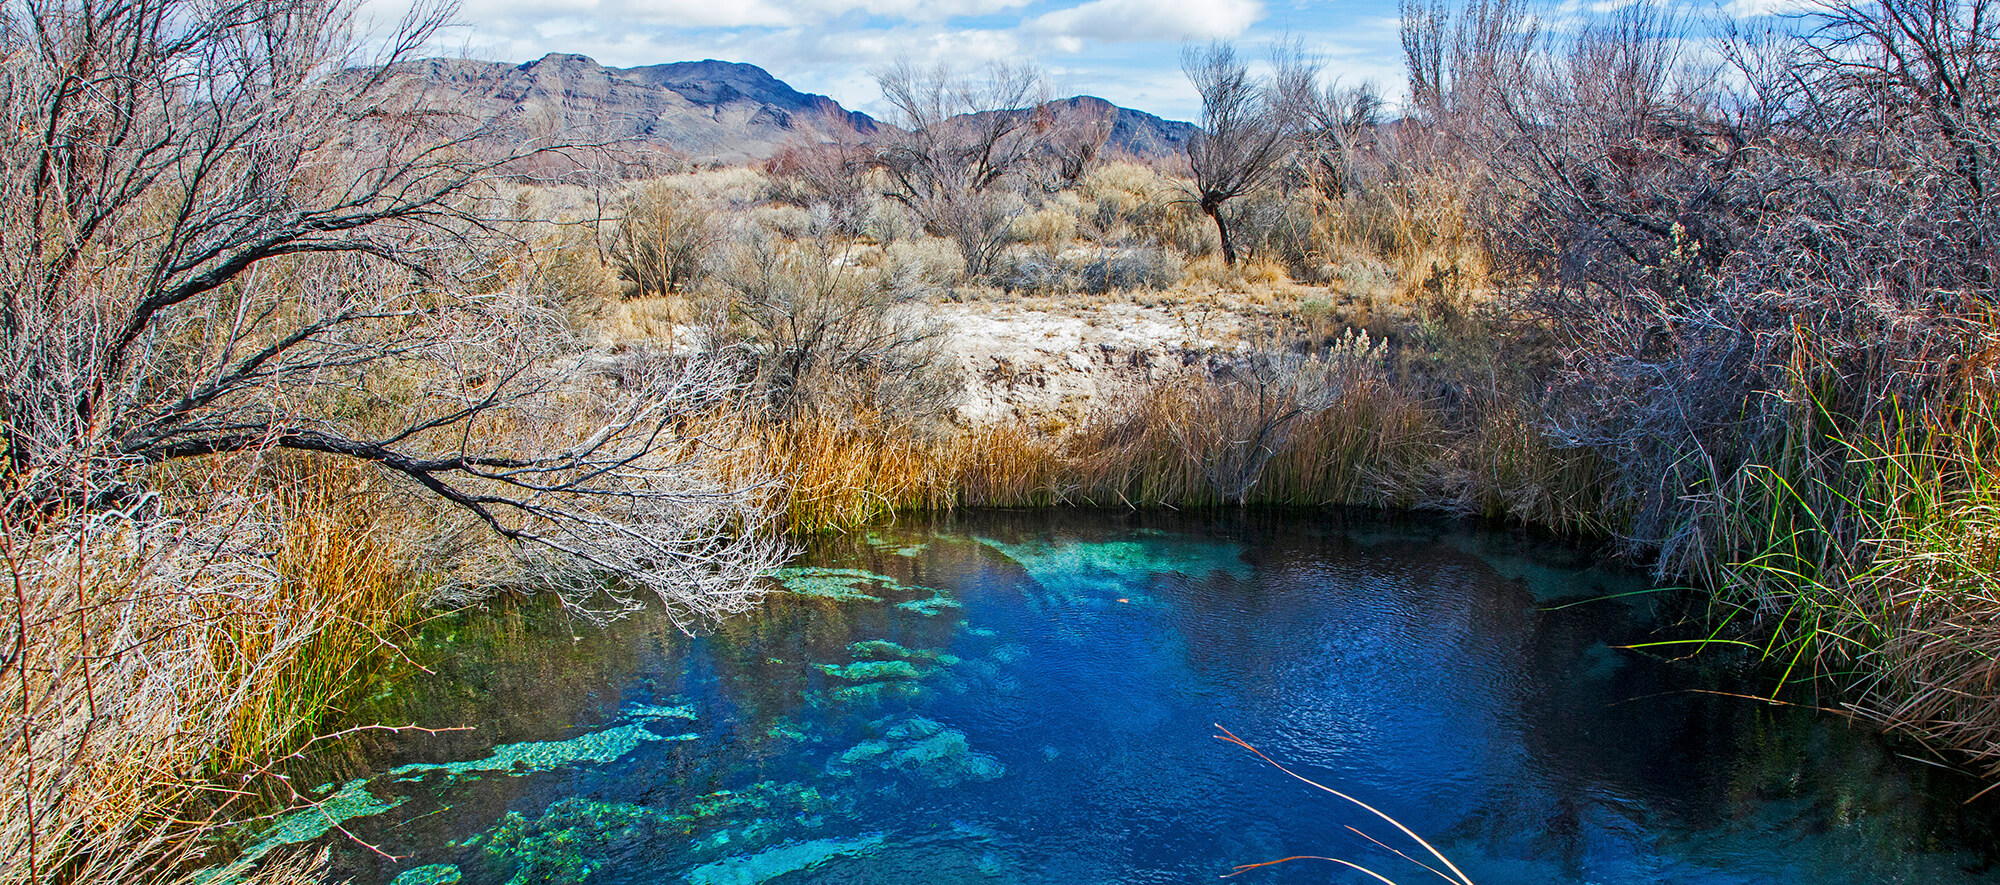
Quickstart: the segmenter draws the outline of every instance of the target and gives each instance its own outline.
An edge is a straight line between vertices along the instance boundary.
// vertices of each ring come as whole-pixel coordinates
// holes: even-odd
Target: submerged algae
[[[844,665],[824,664],[816,665],[817,669],[831,676],[857,682],[890,679],[905,679],[914,680],[923,678],[929,673],[906,660],[874,660],[857,662]]]
[[[881,739],[862,741],[829,762],[828,773],[843,777],[851,775],[856,767],[866,764],[882,770],[914,776],[940,788],[949,788],[969,781],[980,782],[995,780],[1005,774],[1005,766],[995,757],[973,750],[965,733],[924,717],[911,717],[884,728]]]
[[[946,592],[939,590],[929,597],[898,603],[895,607],[902,610],[909,611],[928,617],[935,617],[947,609],[963,608],[961,604],[949,596]]]
[[[450,864],[431,864],[411,869],[400,874],[391,881],[390,885],[456,885],[463,880],[463,873],[457,866]]]
[[[246,848],[236,860],[225,866],[196,874],[193,880],[198,885],[224,885],[240,881],[263,856],[278,848],[308,842],[325,835],[348,821],[389,811],[406,801],[402,796],[384,803],[367,790],[368,779],[359,778],[347,782],[336,792],[303,808],[285,814],[277,818],[275,824],[261,833],[258,841]]]
[[[931,650],[911,649],[889,640],[865,640],[852,643],[848,646],[849,652],[859,659],[882,660],[900,659],[953,666],[959,662],[959,658],[949,654]]]
[[[891,756],[890,763],[896,768],[920,777],[937,787],[948,788],[969,781],[983,782],[994,780],[1004,775],[1006,767],[997,759],[987,754],[972,751],[965,734],[955,729],[946,729],[908,745]]]
[[[885,550],[895,555],[908,558],[913,558],[921,555],[929,546],[927,542],[905,543],[885,537],[877,532],[869,532],[865,537],[865,541],[870,547],[880,550]]]
[[[740,790],[719,790],[691,799],[673,813],[631,803],[609,803],[573,797],[554,802],[533,820],[518,812],[508,812],[496,827],[466,844],[479,847],[496,868],[510,872],[509,885],[545,882],[575,882],[585,880],[628,852],[630,846],[684,837],[695,828],[721,818],[748,820],[748,824],[733,835],[727,830],[717,830],[705,841],[720,845],[738,841],[762,842],[795,830],[799,822],[834,809],[836,804],[810,785],[764,781]]]
[[[886,836],[876,834],[844,839],[824,839],[785,845],[748,856],[729,858],[696,868],[688,876],[689,885],[760,885],[787,874],[808,869],[832,858],[865,854],[886,842]]]
[[[860,569],[795,567],[776,570],[772,575],[783,591],[799,596],[837,601],[882,602],[882,597],[863,591],[863,586],[878,585],[888,589],[898,589],[901,585],[895,578]]]
[[[532,822],[518,812],[508,812],[494,829],[470,841],[501,867],[513,871],[506,885],[546,882],[580,882],[592,874],[617,847],[649,838],[668,822],[664,815],[642,806],[623,803],[604,803],[573,797],[555,802]]]
[[[925,692],[922,686],[910,680],[896,679],[894,680],[867,682],[843,687],[828,693],[832,700],[844,703],[874,704],[890,699],[912,700],[919,697]]]
[[[1061,597],[1058,602],[1069,604],[1111,601],[1145,605],[1152,601],[1133,592],[1133,584],[1159,574],[1170,573],[1199,578],[1219,573],[1244,582],[1253,578],[1252,571],[1243,557],[1243,546],[1233,542],[1142,532],[1117,540],[1088,542],[1035,539],[1014,543],[983,536],[976,539],[1017,563],[1044,589]]]
[[[675,719],[691,721],[699,718],[692,704],[683,704],[672,706],[655,705],[634,703],[626,706],[622,711],[626,718],[638,720],[652,720]]]
[[[443,772],[453,780],[465,775],[486,772],[520,774],[550,770],[581,763],[610,763],[633,751],[645,742],[696,739],[698,735],[659,736],[639,723],[597,731],[560,741],[526,742],[495,747],[490,755],[481,759],[444,763],[412,763],[390,770],[387,775],[403,782],[419,780],[431,772]]]

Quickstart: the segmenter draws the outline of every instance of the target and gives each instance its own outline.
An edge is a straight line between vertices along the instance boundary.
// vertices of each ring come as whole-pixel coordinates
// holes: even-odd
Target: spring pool
[[[1621,648],[1657,635],[1661,600],[1641,579],[1569,547],[1440,520],[1385,521],[1313,512],[1198,517],[1042,511],[958,514],[815,543],[758,610],[691,640],[654,612],[595,629],[536,603],[462,612],[429,626],[410,666],[382,684],[363,719],[471,731],[373,733],[327,761],[320,803],[241,838],[248,857],[296,843],[332,846],[337,876],[363,883],[1153,883],[1210,881],[1238,866],[1303,854],[1343,858],[1405,885],[1440,879],[1398,853],[1439,865],[1380,818],[1295,780],[1215,737],[1217,722],[1299,772],[1376,806],[1434,844],[1476,883],[2000,883],[1991,796],[1963,806],[1979,783],[1899,754],[1835,716],[1706,693],[1735,690],[1728,674]],[[1300,860],[1245,872],[1246,883],[1377,881],[1324,860]]]

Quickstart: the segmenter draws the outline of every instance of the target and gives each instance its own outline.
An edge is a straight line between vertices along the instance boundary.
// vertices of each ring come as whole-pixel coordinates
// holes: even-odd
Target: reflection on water
[[[391,679],[367,719],[474,730],[374,735],[331,766],[323,792],[339,800],[243,838],[252,853],[311,838],[336,847],[338,873],[364,883],[601,883],[1184,882],[1209,879],[1237,865],[1302,854],[1342,856],[1410,883],[1431,875],[1349,829],[1404,846],[1367,813],[1310,790],[1211,736],[1219,722],[1306,774],[1374,804],[1434,842],[1478,883],[1930,883],[1995,881],[1992,818],[1958,805],[1977,785],[1886,751],[1877,740],[1826,716],[1700,693],[1715,677],[1619,649],[1655,630],[1643,584],[1567,549],[1450,524],[1389,525],[1314,514],[1184,518],[1045,511],[973,514],[828,542],[777,577],[786,592],[708,636],[690,641],[657,616],[592,630],[536,605],[462,614],[431,629],[416,657],[435,672]],[[1360,881],[1327,865],[1299,861],[1246,874],[1253,882]]]

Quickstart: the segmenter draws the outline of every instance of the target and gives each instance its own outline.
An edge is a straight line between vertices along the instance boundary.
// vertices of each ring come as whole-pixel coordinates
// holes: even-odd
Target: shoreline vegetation
[[[1750,33],[1641,3],[1582,18],[1509,0],[1403,7],[1410,98],[1393,110],[1370,88],[1327,85],[1302,46],[1281,50],[1263,78],[1226,43],[1187,49],[1183,66],[1204,100],[1201,130],[1178,154],[1112,155],[1109,119],[1049,98],[1033,69],[886,69],[877,77],[898,118],[865,142],[819,126],[764,163],[621,178],[608,145],[578,145],[436,111],[411,62],[445,19],[422,8],[368,58],[351,43],[351,8],[321,0],[136,3],[8,7],[0,213],[5,379],[0,675],[0,882],[198,881],[221,833],[303,799],[281,769],[320,744],[427,614],[506,591],[554,593],[583,618],[615,618],[653,597],[687,630],[747,608],[796,539],[904,512],[956,508],[1353,506],[1480,516],[1586,539],[1697,594],[1707,612],[1685,649],[1748,655],[1769,671],[1774,699],[1843,710],[1991,779],[2000,776],[2000,421],[1995,386],[2000,99],[1988,0],[1830,2]],[[1179,327],[1151,343],[1104,339],[1072,361],[968,357],[968,318],[1078,314],[1124,304]],[[319,859],[267,860],[261,881],[313,881]],[[1088,394],[1048,395],[1075,372],[1089,377]]]

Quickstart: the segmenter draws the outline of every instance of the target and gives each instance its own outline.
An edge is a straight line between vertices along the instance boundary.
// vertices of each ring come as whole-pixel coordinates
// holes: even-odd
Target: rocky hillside
[[[405,63],[399,72],[409,93],[421,93],[425,104],[446,105],[479,119],[496,121],[506,137],[552,137],[612,145],[630,152],[651,149],[703,160],[733,162],[768,157],[781,145],[801,136],[812,139],[874,132],[878,124],[866,115],[847,111],[830,98],[798,92],[755,65],[709,60],[624,69],[607,67],[579,54],[554,54],[521,65],[453,59],[432,59]]]
[[[756,65],[710,60],[621,68],[606,67],[583,55],[553,54],[522,65],[439,58],[406,63],[398,70],[405,91],[432,106],[445,105],[479,119],[495,121],[506,138],[549,138],[607,144],[634,158],[676,156],[702,161],[737,162],[766,158],[791,141],[867,137],[884,125],[825,96],[801,93]],[[1176,152],[1195,127],[1113,105],[1095,97],[1075,97],[1061,103],[1080,108],[1116,108],[1109,147],[1134,154],[1152,155]]]

